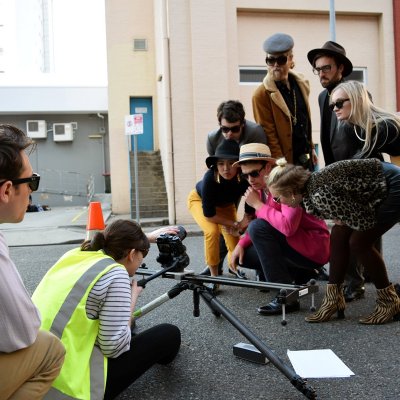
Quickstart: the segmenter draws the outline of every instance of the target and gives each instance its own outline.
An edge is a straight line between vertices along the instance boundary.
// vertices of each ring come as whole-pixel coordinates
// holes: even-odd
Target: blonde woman
[[[277,159],[277,167],[271,171],[267,183],[270,193],[283,204],[293,207],[304,207],[306,212],[323,219],[331,219],[335,221],[335,230],[331,235],[330,274],[326,294],[318,312],[306,318],[308,322],[327,322],[336,312],[339,319],[344,317],[345,302],[342,287],[351,251],[364,266],[377,290],[377,303],[373,312],[359,322],[365,324],[383,324],[400,315],[400,299],[389,280],[384,260],[374,246],[376,240],[400,221],[400,168],[390,163],[382,162],[374,158],[362,160],[345,160],[334,163],[317,172],[311,173],[300,167],[288,164],[285,159]]]

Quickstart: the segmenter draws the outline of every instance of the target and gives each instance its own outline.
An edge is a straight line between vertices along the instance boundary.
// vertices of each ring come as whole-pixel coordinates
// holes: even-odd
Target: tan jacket
[[[255,121],[263,127],[267,136],[268,144],[270,148],[272,157],[276,158],[285,157],[289,163],[293,163],[292,136],[292,124],[289,110],[279,90],[276,85],[272,74],[267,74],[262,83],[254,92],[252,100],[253,112]],[[314,148],[312,141],[310,108],[308,99],[310,90],[308,80],[305,80],[303,75],[289,70],[289,74],[295,78],[299,86],[308,110],[309,120],[307,136],[312,148]]]

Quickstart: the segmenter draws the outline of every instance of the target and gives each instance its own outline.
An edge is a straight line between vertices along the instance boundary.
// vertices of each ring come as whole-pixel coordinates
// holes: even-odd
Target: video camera
[[[176,272],[183,272],[184,268],[188,266],[190,262],[189,257],[186,252],[186,246],[182,242],[186,236],[186,230],[181,226],[179,226],[179,232],[175,235],[168,234],[168,233],[160,235],[156,240],[157,246],[158,246],[159,254],[156,260],[165,268],[174,263],[176,264],[176,269],[173,270]]]

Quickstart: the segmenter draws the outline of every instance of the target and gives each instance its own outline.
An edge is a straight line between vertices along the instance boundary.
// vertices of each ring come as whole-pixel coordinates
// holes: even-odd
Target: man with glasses
[[[214,156],[217,147],[224,140],[234,140],[239,143],[239,146],[249,143],[260,143],[267,144],[267,139],[263,128],[259,125],[251,121],[245,119],[245,111],[242,103],[235,100],[229,100],[221,103],[217,109],[217,116],[219,127],[208,134],[206,146],[207,146],[207,151],[210,156]],[[224,260],[228,252],[222,234],[220,240],[220,261],[218,269],[220,276],[223,272],[223,266]],[[201,273],[203,275],[210,275],[210,271],[207,266]]]
[[[252,102],[255,121],[264,128],[272,156],[276,158],[284,157],[291,163],[313,170],[318,161],[312,140],[310,109],[308,100],[309,96],[309,83],[302,75],[292,71],[294,64],[292,51],[294,44],[292,37],[283,33],[276,33],[264,41],[263,48],[266,53],[266,62],[268,70],[263,82],[256,90],[253,95]]]
[[[245,119],[245,111],[242,103],[234,100],[230,100],[221,103],[217,109],[217,116],[219,127],[208,134],[207,141],[207,151],[210,156],[215,155],[215,150],[222,141],[228,139],[234,140],[239,143],[239,146],[248,143],[262,143],[267,144],[267,139],[263,128],[259,125],[251,121]]]
[[[240,239],[231,256],[231,268],[236,268],[237,265],[261,271],[264,278],[270,282],[289,284],[304,284],[312,278],[316,278],[319,270],[329,259],[329,231],[324,221],[308,214],[300,207],[295,208],[280,204],[280,198],[272,198],[267,189],[265,178],[268,176],[276,160],[272,158],[268,146],[260,144],[248,144],[241,147],[238,164],[241,168],[243,178],[248,180],[250,186],[244,195],[246,203],[255,209],[256,218],[250,222],[246,234]],[[282,312],[282,307],[276,296],[272,301],[257,308],[257,312],[262,315],[274,315]],[[286,305],[286,312],[299,310],[300,303],[296,300]]]
[[[50,388],[53,382],[59,374],[64,358],[65,350],[59,339],[50,333],[39,329],[41,324],[40,317],[37,309],[34,305],[10,256],[4,237],[0,231],[0,399],[42,399]],[[31,146],[32,142],[24,133],[17,128],[10,125],[0,125],[0,223],[16,223],[23,220],[29,201],[29,195],[39,187],[40,175],[34,174],[25,150]]]
[[[327,41],[321,48],[317,48],[309,51],[307,57],[313,68],[314,74],[318,76],[321,84],[324,89],[319,95],[318,99],[320,110],[320,117],[321,121],[320,130],[320,139],[325,165],[331,164],[334,162],[352,158],[361,150],[363,143],[359,141],[353,131],[353,127],[348,124],[339,124],[332,106],[341,109],[347,100],[339,101],[332,105],[330,98],[331,92],[338,84],[344,81],[344,78],[351,74],[353,70],[352,62],[347,58],[345,49],[338,43],[331,41]],[[363,266],[357,263],[355,259],[351,258],[348,271],[348,276],[349,280],[345,286],[345,298],[347,302],[358,299],[363,298],[365,290],[364,285]],[[378,243],[376,248],[380,249],[381,245]]]

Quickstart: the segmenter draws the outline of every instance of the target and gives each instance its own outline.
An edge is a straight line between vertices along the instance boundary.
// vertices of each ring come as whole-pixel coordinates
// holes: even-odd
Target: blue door
[[[154,151],[153,140],[153,120],[152,101],[152,97],[130,97],[130,114],[143,114],[143,134],[137,135],[138,151]],[[131,149],[134,150],[134,140],[132,134],[131,139]]]

